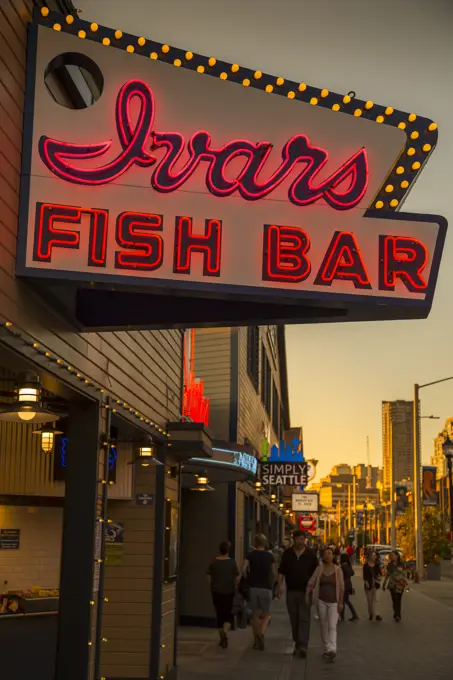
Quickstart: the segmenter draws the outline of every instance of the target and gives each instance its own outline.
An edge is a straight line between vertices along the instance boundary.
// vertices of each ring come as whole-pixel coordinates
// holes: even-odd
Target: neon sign
[[[151,185],[157,191],[164,193],[172,192],[186,185],[202,161],[207,163],[206,186],[209,192],[218,197],[227,197],[237,192],[246,200],[259,200],[271,194],[291,173],[302,162],[304,167],[290,185],[288,196],[289,201],[298,206],[307,206],[321,199],[337,210],[346,210],[356,207],[368,188],[368,167],[366,150],[361,148],[330,176],[316,184],[316,179],[328,161],[328,152],[323,148],[311,145],[306,135],[296,135],[285,144],[281,152],[281,164],[270,177],[262,181],[261,176],[273,148],[270,142],[253,143],[246,140],[234,140],[218,148],[213,145],[211,135],[204,131],[197,131],[186,144],[181,133],[153,131],[155,105],[153,93],[148,84],[140,80],[131,80],[122,86],[117,96],[115,116],[118,137],[122,150],[115,159],[95,168],[79,166],[77,162],[101,158],[113,147],[112,140],[89,144],[77,144],[53,139],[45,135],[41,136],[39,143],[39,154],[46,167],[63,180],[83,185],[99,186],[115,181],[134,165],[146,168],[156,166],[151,177]],[[232,160],[241,157],[246,162],[235,179],[228,178],[226,171]],[[134,127],[130,107],[134,98],[140,102],[140,111]],[[150,152],[164,148],[166,153],[160,161]],[[182,168],[176,168],[185,151],[187,158]]]
[[[184,335],[184,355],[183,359],[184,375],[184,384],[182,414],[184,418],[190,418],[193,422],[200,423],[204,423],[207,427],[209,424],[209,416],[210,402],[209,398],[204,395],[204,380],[196,378],[194,369],[195,353],[195,332],[193,328],[190,331],[190,345],[188,342],[187,334]]]

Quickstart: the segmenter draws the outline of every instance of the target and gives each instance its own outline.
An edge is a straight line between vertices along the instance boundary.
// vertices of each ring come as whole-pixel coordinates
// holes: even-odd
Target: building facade
[[[382,435],[383,457],[383,483],[385,489],[390,489],[392,482],[392,478],[394,483],[411,480],[413,476],[413,448],[414,444],[413,421],[413,401],[397,400],[382,402]]]

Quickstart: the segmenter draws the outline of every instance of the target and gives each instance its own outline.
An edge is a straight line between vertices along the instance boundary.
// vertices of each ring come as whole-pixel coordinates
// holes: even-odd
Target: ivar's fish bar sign
[[[70,306],[79,323],[86,327],[145,326],[285,321],[342,320],[425,317],[431,306],[447,224],[442,217],[397,212],[437,142],[436,124],[425,118],[266,74],[77,20],[69,23],[46,11],[30,34],[18,274],[47,280],[47,287],[62,280],[76,295],[59,295],[60,303]],[[77,74],[83,72],[97,95],[77,103]],[[71,106],[60,94],[65,77],[73,94]],[[172,313],[166,316],[165,300],[171,300]]]

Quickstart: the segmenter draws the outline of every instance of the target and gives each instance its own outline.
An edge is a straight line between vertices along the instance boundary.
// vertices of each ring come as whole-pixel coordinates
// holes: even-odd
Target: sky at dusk
[[[453,73],[453,1],[447,0],[242,0],[78,0],[82,18],[167,43],[344,94],[353,89],[360,98],[429,117],[439,124],[439,145],[404,205],[404,211],[441,214],[453,224],[452,183],[453,147],[453,87],[447,74]],[[319,472],[324,476],[335,462],[366,462],[366,436],[370,438],[371,461],[381,465],[381,400],[412,399],[413,382],[423,383],[453,375],[453,274],[452,269],[453,247],[451,234],[447,238],[433,310],[428,320],[286,327],[292,425],[303,425],[306,456],[319,458]],[[432,450],[432,440],[447,417],[453,415],[453,381],[422,390],[422,414],[440,416],[441,421],[422,420],[423,459],[428,463]]]

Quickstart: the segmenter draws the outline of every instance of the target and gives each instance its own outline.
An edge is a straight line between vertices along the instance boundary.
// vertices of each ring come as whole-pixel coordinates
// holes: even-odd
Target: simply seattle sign
[[[263,447],[263,455],[261,465],[261,481],[264,486],[294,486],[305,487],[308,481],[308,470],[309,464],[304,458],[303,452],[301,449],[302,444],[300,440],[296,438],[289,444],[281,440],[279,444],[272,446],[269,454],[268,447]]]

